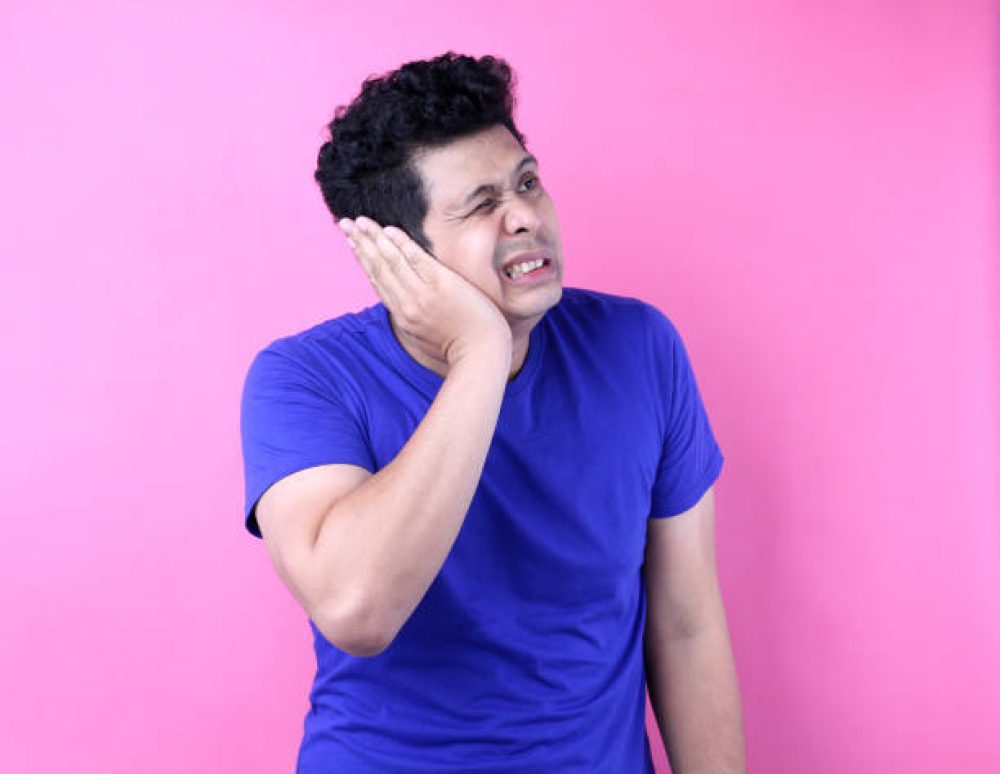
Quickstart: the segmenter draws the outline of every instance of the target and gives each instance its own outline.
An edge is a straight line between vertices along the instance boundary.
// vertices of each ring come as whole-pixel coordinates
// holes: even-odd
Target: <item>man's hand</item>
[[[383,228],[369,218],[359,217],[353,221],[343,218],[339,224],[375,290],[391,313],[394,324],[415,344],[434,360],[446,363],[449,369],[462,359],[486,344],[511,347],[511,330],[505,318],[491,299],[465,279],[430,255],[402,230],[391,226]]]

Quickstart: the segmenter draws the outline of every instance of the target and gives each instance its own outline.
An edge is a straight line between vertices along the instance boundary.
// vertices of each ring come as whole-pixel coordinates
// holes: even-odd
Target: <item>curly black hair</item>
[[[435,58],[410,62],[387,74],[366,79],[358,96],[347,106],[339,106],[329,127],[330,139],[320,148],[315,176],[327,206],[336,219],[368,216],[382,225],[394,225],[405,231],[428,252],[432,247],[422,228],[428,205],[420,175],[411,163],[416,150],[438,146],[496,125],[504,125],[524,147],[526,141],[513,122],[515,76],[506,61],[489,55],[478,59],[449,52]]]

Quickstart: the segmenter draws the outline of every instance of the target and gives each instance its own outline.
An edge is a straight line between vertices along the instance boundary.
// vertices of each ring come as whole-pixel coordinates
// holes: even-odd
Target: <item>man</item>
[[[512,74],[503,60],[446,54],[367,81],[353,104],[336,112],[315,178],[382,302],[272,343],[257,356],[248,375],[242,404],[247,528],[263,538],[278,574],[310,616],[318,663],[298,763],[298,772],[652,772],[644,719],[646,681],[675,774],[743,772],[744,757],[737,683],[714,563],[712,486],[723,466],[682,341],[670,321],[653,306],[637,300],[562,286],[563,254],[554,207],[513,119]]]

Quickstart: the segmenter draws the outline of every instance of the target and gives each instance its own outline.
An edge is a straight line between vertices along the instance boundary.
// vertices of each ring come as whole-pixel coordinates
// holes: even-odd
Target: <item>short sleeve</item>
[[[302,360],[271,345],[256,356],[247,374],[241,401],[241,431],[245,484],[244,518],[246,527],[254,536],[261,537],[255,514],[256,504],[265,491],[278,481],[297,471],[324,464],[347,463],[358,465],[374,472],[375,467],[360,410],[348,408],[349,402],[338,394],[337,386],[322,378]]]
[[[678,331],[671,321],[655,307],[649,305],[650,353],[653,360],[654,379],[659,393],[657,405],[662,407],[663,446],[652,493],[650,518],[670,517],[685,512],[697,503],[721,473],[724,457],[713,433],[686,349]]]

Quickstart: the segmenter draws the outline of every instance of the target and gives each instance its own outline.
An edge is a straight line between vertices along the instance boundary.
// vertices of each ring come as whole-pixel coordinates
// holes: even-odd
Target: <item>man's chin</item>
[[[558,304],[562,297],[563,288],[561,283],[553,283],[552,288],[547,288],[544,294],[540,292],[532,298],[517,299],[505,307],[502,311],[512,329],[522,328],[526,325],[533,327],[544,316],[547,311]]]

